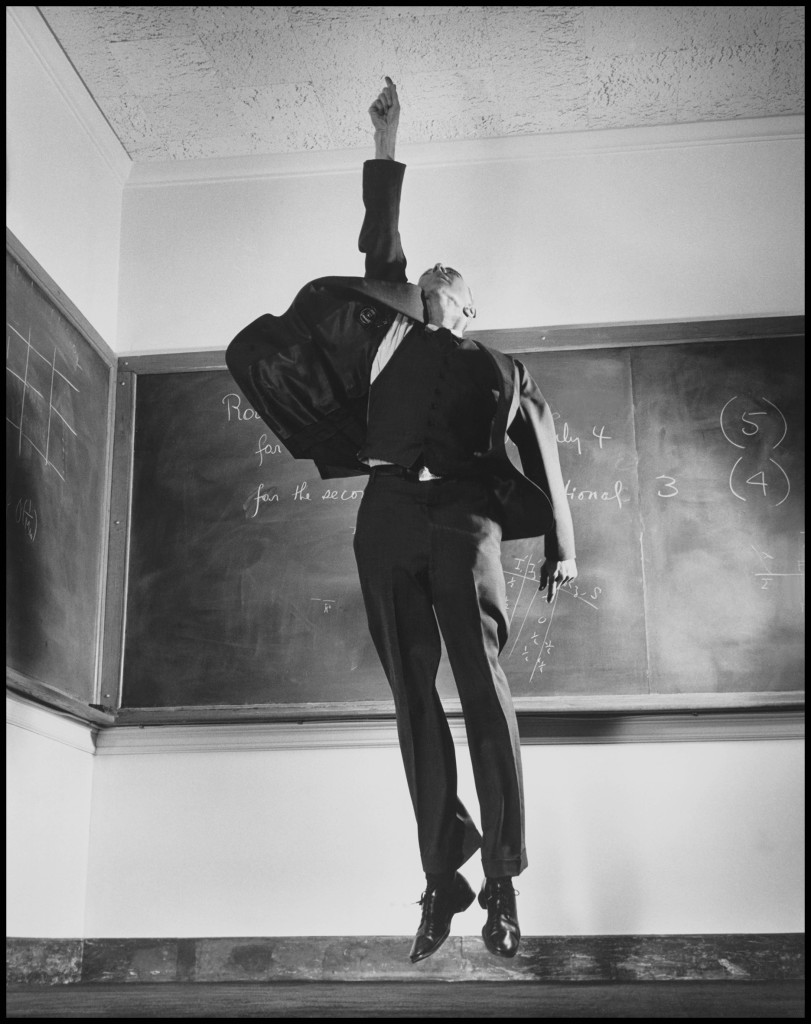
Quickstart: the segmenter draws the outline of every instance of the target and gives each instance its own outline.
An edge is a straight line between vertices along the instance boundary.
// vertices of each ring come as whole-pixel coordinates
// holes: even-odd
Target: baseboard
[[[407,960],[411,936],[146,939],[7,939],[7,983],[13,985],[45,985],[103,983],[330,981],[495,981],[600,982],[691,981],[795,981],[804,979],[804,935],[796,933],[777,934],[598,936],[524,936],[518,955],[512,960],[500,959],[487,953],[480,936],[452,936],[434,956],[414,966]]]

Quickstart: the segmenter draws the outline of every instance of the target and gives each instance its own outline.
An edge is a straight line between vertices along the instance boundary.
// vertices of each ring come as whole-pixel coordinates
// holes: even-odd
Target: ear
[[[476,311],[475,307],[471,306],[464,306],[463,311],[464,315],[469,319],[474,319],[476,316]]]

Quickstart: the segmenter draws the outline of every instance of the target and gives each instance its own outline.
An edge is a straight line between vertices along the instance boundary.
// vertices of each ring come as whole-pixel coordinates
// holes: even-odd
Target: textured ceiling
[[[371,144],[367,109],[388,74],[397,82],[403,108],[399,136],[401,142],[430,142],[798,114],[804,112],[804,7],[401,7],[95,7],[47,6],[38,8],[127,152],[136,162],[353,148]]]

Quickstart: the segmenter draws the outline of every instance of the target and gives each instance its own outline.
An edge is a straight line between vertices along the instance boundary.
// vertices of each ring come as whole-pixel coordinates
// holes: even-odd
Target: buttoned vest
[[[480,471],[480,461],[474,456],[488,450],[499,393],[499,382],[496,368],[491,358],[472,341],[458,340],[447,330],[432,332],[416,326],[406,336],[382,371],[372,384],[369,395],[367,437],[359,459],[375,458],[407,467],[423,464],[437,475],[473,475]]]

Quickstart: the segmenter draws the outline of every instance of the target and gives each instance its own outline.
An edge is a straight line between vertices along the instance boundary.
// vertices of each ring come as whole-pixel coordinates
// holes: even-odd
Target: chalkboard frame
[[[36,679],[7,665],[6,672],[7,689],[35,701],[60,710],[89,723],[109,727],[116,719],[111,700],[101,696],[109,690],[109,664],[104,661],[107,633],[110,628],[110,618],[107,613],[107,595],[111,586],[115,589],[116,581],[109,580],[109,538],[107,528],[110,509],[110,487],[113,476],[113,427],[115,404],[115,379],[118,357],[80,311],[8,227],[6,233],[6,251],[21,269],[38,285],[55,308],[73,327],[109,370],[108,406],[104,456],[104,489],[101,520],[106,526],[100,538],[100,564],[94,645],[93,703],[86,703],[45,680]]]
[[[478,339],[496,350],[518,356],[524,353],[558,350],[642,347],[727,341],[799,338],[805,336],[804,316],[783,316],[665,322],[632,322],[619,324],[540,327],[476,332]],[[689,715],[784,712],[804,708],[804,691],[628,696],[539,697],[516,699],[516,709],[525,729],[540,716],[580,716]],[[356,721],[394,717],[392,701],[326,702],[299,704],[225,705],[149,708],[121,708],[117,701],[116,722],[120,725],[185,724],[253,722]],[[127,415],[116,420],[116,452],[130,452],[126,480],[117,461],[118,480],[113,483],[115,518],[127,514],[126,529],[129,533],[128,503],[138,378],[143,375],[226,369],[223,349],[132,355],[119,359],[119,383],[129,396]],[[114,575],[126,578],[125,542],[118,548],[119,565]],[[445,707],[451,717],[462,715],[459,700],[445,700]],[[124,634],[125,593],[117,601],[122,622],[119,636]]]

